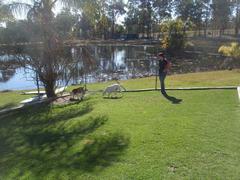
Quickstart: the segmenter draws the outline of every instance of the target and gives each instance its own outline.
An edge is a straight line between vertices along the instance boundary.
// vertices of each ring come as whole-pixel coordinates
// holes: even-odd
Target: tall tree
[[[225,29],[226,29],[229,22],[231,12],[230,9],[230,1],[228,0],[212,0],[213,16],[213,23],[215,26],[215,27],[219,29],[220,37],[223,34]]]
[[[176,7],[176,11],[178,15],[182,20],[186,22],[188,20],[189,20],[194,23],[196,31],[197,30],[199,30],[199,35],[201,29],[204,29],[204,33],[206,37],[206,33],[207,29],[210,19],[211,15],[211,8],[210,4],[211,0],[180,0],[175,3]]]
[[[171,17],[173,2],[173,0],[129,0],[128,3],[128,9],[127,16],[125,19],[125,23],[128,32],[141,33],[145,33],[149,36],[149,32],[153,31],[154,27],[155,26],[160,25],[158,24],[166,19]]]
[[[39,25],[40,36],[41,46],[33,46],[29,49],[24,49],[23,52],[16,52],[16,55],[21,61],[24,57],[24,63],[25,67],[31,67],[38,75],[40,80],[43,84],[46,91],[47,97],[56,97],[55,90],[58,80],[62,77],[64,72],[69,70],[71,66],[74,62],[71,61],[71,55],[69,50],[63,45],[63,39],[59,35],[54,25],[54,16],[53,9],[57,1],[58,0],[33,0],[32,4],[18,3],[14,3],[8,6],[14,11],[17,12],[24,10],[27,11],[28,16],[28,20],[33,23]],[[26,58],[26,54],[28,55]]]
[[[234,16],[233,14],[234,18],[235,30],[235,34],[237,37],[239,32],[240,26],[240,0],[232,0],[231,2],[232,12],[234,12]]]
[[[140,17],[139,22],[139,29],[141,29],[141,31],[147,34],[147,36],[148,38],[152,29],[152,25],[154,20],[154,13],[152,5],[152,1],[150,0],[140,0],[140,3],[138,7],[140,11],[139,14]]]
[[[153,0],[153,8],[156,14],[156,17],[159,23],[163,21],[167,18],[170,18],[173,11],[172,8],[173,10],[173,0]]]
[[[204,34],[205,38],[207,36],[207,32],[208,26],[209,25],[212,11],[211,6],[211,0],[201,0],[202,4],[202,9],[203,7],[202,14],[203,12],[202,16],[203,24]]]
[[[137,0],[129,0],[127,6],[128,11],[127,12],[127,17],[126,15],[125,20],[124,22],[126,27],[127,33],[131,34],[135,34],[140,33],[138,26],[139,20],[140,22],[139,14],[140,14],[137,2],[135,1]]]
[[[14,19],[12,14],[9,8],[6,4],[2,4],[4,3],[0,1],[0,22],[5,22],[9,20],[13,20]]]
[[[106,39],[107,39],[107,38],[109,35],[109,28],[111,28],[111,21],[107,16],[103,14],[102,16],[101,14],[101,17],[97,25],[97,30],[98,32],[101,36],[101,38]]]
[[[176,11],[176,12],[179,18],[180,17],[183,21],[187,21],[187,19],[193,20],[195,15],[194,14],[196,10],[195,7],[195,1],[193,0],[177,0],[179,1],[175,1]]]
[[[115,31],[115,27],[116,21],[119,16],[124,14],[125,13],[126,13],[124,1],[123,3],[123,0],[108,0],[107,3],[108,8],[108,12],[109,18],[110,18],[112,23],[111,30],[112,36],[114,35]]]
[[[64,8],[54,19],[54,24],[59,35],[62,39],[67,39],[69,36],[76,22],[78,22],[78,15],[71,13],[70,9]]]

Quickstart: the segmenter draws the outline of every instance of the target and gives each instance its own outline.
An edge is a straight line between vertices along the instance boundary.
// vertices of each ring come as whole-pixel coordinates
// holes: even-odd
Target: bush
[[[226,45],[221,46],[218,50],[218,52],[226,56],[231,56],[237,58],[239,58],[240,56],[240,45],[238,43],[234,42],[229,46],[224,46]]]

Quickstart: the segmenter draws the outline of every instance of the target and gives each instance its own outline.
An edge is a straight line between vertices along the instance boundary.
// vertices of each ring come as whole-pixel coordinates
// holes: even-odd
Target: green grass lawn
[[[240,70],[235,70],[231,71],[216,71],[208,72],[192,73],[177,75],[172,75],[167,77],[166,82],[166,87],[174,88],[179,87],[192,87],[221,86],[236,86],[240,85]],[[133,79],[131,80],[121,81],[121,84],[127,89],[134,89],[151,88],[155,88],[155,77],[148,77],[150,78]],[[96,90],[103,89],[108,85],[116,82],[111,82],[102,83],[88,84],[88,88],[91,90]],[[158,81],[158,88],[159,86],[159,79]],[[72,90],[73,87],[68,88]]]
[[[170,91],[168,94],[184,100],[181,104],[172,104],[157,92],[127,93],[120,99],[103,99],[100,93],[90,95],[82,102],[65,106],[37,106],[12,112],[0,116],[0,179],[105,179],[236,179],[240,178],[240,104],[236,90],[211,90],[209,91]],[[199,80],[198,85],[237,85],[239,80],[235,77],[240,73],[236,71],[227,71],[223,73],[215,72],[218,76],[214,78],[208,74],[192,74],[168,77],[168,81],[180,86],[191,86],[191,82]],[[144,88],[148,81],[147,79],[124,81],[123,83],[130,88]],[[19,95],[3,94],[5,101],[16,100]],[[97,89],[104,86],[96,83],[91,89]],[[4,104],[2,97],[0,102]]]

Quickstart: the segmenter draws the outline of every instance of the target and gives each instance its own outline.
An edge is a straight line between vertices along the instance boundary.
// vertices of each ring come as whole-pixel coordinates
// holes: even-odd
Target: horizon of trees
[[[192,31],[204,31],[204,36],[208,35],[206,30],[211,29],[218,30],[220,37],[226,29],[234,29],[236,37],[239,35],[240,21],[240,0],[128,0],[126,5],[123,0],[87,0],[89,1],[81,0],[76,7],[71,6],[63,8],[60,13],[55,15],[54,20],[56,22],[57,30],[61,31],[61,37],[71,33],[73,37],[86,39],[99,38],[105,39],[110,38],[116,38],[120,36],[120,34],[144,34],[144,36],[149,37],[154,33],[159,33],[161,28],[161,24],[168,20],[179,19],[186,23],[186,24],[190,22]],[[13,23],[19,24],[19,22],[27,21],[29,20],[13,20],[13,16],[2,2],[0,5],[0,22],[6,22],[6,26]],[[119,24],[118,21],[120,17],[125,17],[123,24]]]

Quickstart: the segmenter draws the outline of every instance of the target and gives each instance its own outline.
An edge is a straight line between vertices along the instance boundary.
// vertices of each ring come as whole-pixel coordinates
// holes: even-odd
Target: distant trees
[[[70,9],[65,8],[54,18],[54,22],[53,22],[56,29],[57,30],[60,37],[60,38],[65,39],[69,38],[69,37],[76,22],[78,22],[78,16],[71,13],[70,10]]]
[[[156,29],[155,27],[161,22],[171,17],[172,7],[172,0],[129,0],[128,3],[128,9],[127,16],[125,19],[125,24],[127,31],[127,32],[134,33],[143,33],[147,35],[148,38],[152,32]]]
[[[110,19],[104,14],[102,15],[101,16],[97,24],[97,32],[95,33],[99,34],[102,39],[107,39],[109,36],[109,29],[110,29],[112,24]]]
[[[124,4],[123,0],[108,0],[107,3],[108,8],[107,9],[108,13],[108,17],[110,18],[112,24],[111,26],[111,30],[112,36],[114,35],[115,31],[115,27],[116,21],[119,16],[124,14],[126,12],[125,8],[125,4]]]
[[[203,20],[202,24],[204,31],[204,35],[206,38],[207,34],[207,30],[210,23],[212,10],[211,7],[211,0],[201,0],[202,4],[202,22]]]
[[[219,31],[220,37],[224,32],[224,31],[227,27],[229,23],[230,15],[231,17],[230,5],[230,1],[228,0],[213,0],[212,3],[212,13],[213,25],[220,30]]]
[[[29,42],[30,38],[30,33],[28,27],[28,22],[25,20],[20,20],[22,21],[7,22],[6,24],[6,28],[3,28],[0,34],[0,43],[5,44],[19,43],[24,42]]]
[[[4,2],[0,1],[0,22],[5,22],[11,20],[15,19],[14,18],[9,8],[9,7],[2,3]]]
[[[209,21],[211,16],[211,13],[210,0],[180,0],[175,3],[176,8],[176,12],[179,18],[184,21],[190,20],[195,26],[195,30],[199,30],[199,35],[201,29],[204,29],[204,33],[206,37],[206,30],[208,26]]]
[[[239,32],[240,26],[240,0],[231,0],[230,3],[231,1],[231,6],[232,12],[235,12],[235,15],[233,15],[233,19],[235,26],[235,35],[237,36]]]
[[[226,28],[230,27],[230,24],[234,24],[235,33],[237,36],[240,26],[240,0],[128,0],[126,5],[123,0],[108,0],[104,1],[100,0],[87,0],[74,1],[70,0],[66,1],[71,8],[71,11],[67,12],[66,9],[57,16],[57,28],[61,29],[63,34],[69,33],[70,26],[73,27],[73,21],[77,37],[88,38],[113,38],[116,28],[120,23],[118,21],[120,17],[125,15],[124,23],[124,32],[131,33],[142,33],[148,37],[155,32],[159,32],[159,24],[167,19],[172,19],[173,15],[184,22],[188,20],[194,24],[195,30],[198,30],[200,35],[204,30],[204,35],[207,36],[207,29],[211,28],[212,29],[219,30],[221,36],[223,34]],[[7,8],[0,8],[0,18],[5,18],[8,10]],[[0,7],[6,7],[0,4]],[[75,14],[71,12],[77,12]]]
[[[172,55],[179,53],[184,47],[186,39],[185,41],[185,39],[184,22],[181,20],[169,20],[171,21],[166,21],[162,23],[161,28],[161,32],[163,33],[163,37],[162,44],[163,48],[165,48],[168,53]]]
[[[125,24],[126,29],[127,33],[131,34],[135,34],[140,33],[139,26],[139,14],[140,14],[139,12],[138,5],[135,0],[129,0],[127,5],[128,7],[127,15],[126,15],[124,24]]]
[[[78,2],[79,6],[73,9],[80,11],[80,20],[77,24],[76,29],[81,32],[81,37],[85,38],[89,38],[100,37],[106,39],[107,36],[113,38],[114,34],[115,34],[116,22],[119,16],[120,16],[126,13],[125,6],[126,6],[123,1],[124,0],[108,0],[104,1],[100,0],[90,0],[86,1],[80,1]]]

